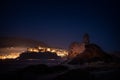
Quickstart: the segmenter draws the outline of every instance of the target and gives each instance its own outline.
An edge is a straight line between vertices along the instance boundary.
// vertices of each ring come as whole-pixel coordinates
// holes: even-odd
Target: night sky
[[[0,30],[0,36],[20,36],[37,40],[43,41],[49,45],[54,47],[67,48],[71,42],[76,41],[80,42],[82,41],[82,37],[84,33],[88,33],[90,35],[90,39],[92,43],[95,43],[102,47],[103,50],[108,51],[120,51],[120,43],[119,22],[120,18],[119,17],[119,13],[118,2],[115,0],[109,1],[111,0],[86,0],[80,1],[75,2],[75,0],[71,1],[59,1],[57,0],[53,1],[49,0],[49,1],[44,0],[40,1],[41,0],[35,1],[37,0],[29,1],[31,0],[26,1],[18,0],[11,0],[7,1],[3,0],[0,4],[0,20],[1,18],[0,25],[1,29]]]

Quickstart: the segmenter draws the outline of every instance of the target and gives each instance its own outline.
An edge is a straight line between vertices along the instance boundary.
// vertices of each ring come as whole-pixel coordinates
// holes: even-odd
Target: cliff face
[[[73,59],[75,57],[77,57],[75,56],[84,52],[86,48],[85,45],[88,45],[90,43],[89,36],[87,33],[83,35],[83,41],[81,42],[74,42],[70,44],[69,48],[68,57],[69,59]]]
[[[75,57],[77,56],[75,55],[81,54],[85,49],[85,44],[83,43],[73,42],[69,47],[69,51],[68,55],[69,53],[68,58],[71,59]]]
[[[106,54],[100,47],[95,44],[88,44],[90,45],[86,45],[85,48],[86,48],[84,52],[79,55],[80,56],[83,58],[87,58],[90,59],[96,57],[104,57]]]
[[[87,63],[91,62],[95,62],[99,61],[104,63],[105,62],[115,62],[115,61],[119,62],[120,60],[120,59],[116,58],[118,57],[112,56],[109,54],[108,54],[102,50],[99,46],[95,44],[92,44],[91,45],[90,40],[89,38],[90,38],[88,34],[86,34],[83,36],[83,40],[80,44],[80,42],[74,42],[70,44],[69,48],[68,59],[68,63],[71,64],[79,64],[87,62]]]
[[[99,61],[108,62],[113,60],[113,57],[110,55],[104,52],[98,45],[94,44],[87,44],[89,45],[85,45],[85,49],[84,52],[83,52],[79,54],[75,56],[77,57],[75,57],[68,63],[73,64],[80,64],[86,62],[92,62]]]

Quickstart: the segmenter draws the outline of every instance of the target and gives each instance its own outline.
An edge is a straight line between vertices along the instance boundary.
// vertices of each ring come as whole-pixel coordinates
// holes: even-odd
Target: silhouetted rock
[[[19,72],[23,74],[24,73],[25,74],[29,73],[38,74],[44,74],[45,72],[48,68],[48,66],[44,64],[39,64],[37,65],[32,65],[24,68],[19,71]]]
[[[56,73],[65,71],[69,69],[67,66],[61,65],[57,65],[55,66],[49,67],[48,72],[49,73]]]
[[[84,52],[79,54],[73,59],[68,63],[71,64],[81,64],[87,62],[95,62],[100,61],[107,62],[111,62],[117,60],[115,61],[119,60],[110,55],[104,52],[98,45],[94,44],[88,44],[90,45],[85,45],[85,51]]]
[[[37,65],[32,65],[24,68],[20,70],[20,73],[24,74],[22,73],[28,73],[39,74],[44,75],[45,74],[49,74],[56,73],[68,70],[69,68],[68,67],[63,65],[59,65],[48,67],[48,66],[44,64],[41,64]]]
[[[57,54],[56,53],[46,52],[37,52],[39,53],[35,52],[25,52],[19,55],[21,56],[16,59],[22,60],[25,59],[59,59],[61,57],[57,56]]]
[[[94,80],[93,74],[92,76],[88,71],[87,71],[79,69],[75,69],[71,70],[55,78],[54,80]]]
[[[90,42],[89,34],[87,32],[85,35],[84,33],[83,39],[83,43],[85,43],[85,45],[88,45]]]
[[[24,68],[16,71],[16,76],[17,80],[39,80],[36,78],[46,76],[47,77],[49,75],[58,73],[68,70],[68,67],[66,66],[60,65],[52,66],[50,67],[44,64],[41,64],[37,65],[32,65]],[[41,80],[41,78],[39,79]]]
[[[42,75],[41,76],[45,74],[46,73],[46,69],[48,69],[48,66],[44,64],[39,64],[37,65],[33,65],[26,67],[22,69],[18,69],[16,72],[15,77],[16,75],[16,80],[36,80],[38,75]]]
[[[85,50],[85,45],[89,45],[90,43],[89,36],[86,32],[86,34],[84,34],[82,43],[80,42],[72,42],[69,47],[68,54],[68,59],[74,59],[72,58],[76,57],[76,55],[77,55],[84,52]]]
[[[75,56],[81,53],[85,50],[85,43],[73,42],[72,42],[69,47],[68,55],[68,59],[73,59],[71,58],[77,57]]]
[[[109,53],[114,56],[116,56],[120,58],[120,51],[116,51]]]
[[[0,80],[18,80],[16,75],[13,73],[8,73],[4,74],[0,74]]]

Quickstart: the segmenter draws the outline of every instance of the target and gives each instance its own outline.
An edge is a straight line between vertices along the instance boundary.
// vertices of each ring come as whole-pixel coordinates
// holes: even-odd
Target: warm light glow
[[[63,57],[67,56],[68,55],[68,51],[66,50],[53,48],[43,47],[39,46],[38,48],[29,48],[28,51],[33,52],[49,52],[56,53],[58,56]]]
[[[57,52],[55,50],[51,50],[51,52]]]
[[[39,52],[39,50],[35,48],[29,48],[28,51],[31,52]]]
[[[19,57],[20,54],[27,50],[27,48],[25,47],[8,47],[4,48],[0,48],[0,59],[14,59],[18,57]]]
[[[28,52],[53,52],[51,53],[56,54],[61,57],[65,57],[68,56],[68,51],[67,50],[54,48],[44,47],[38,46],[40,47],[34,48],[28,48],[14,47],[6,48],[0,49],[0,51],[3,53],[0,55],[0,59],[14,59],[18,57],[19,57],[20,54],[26,51],[26,48]]]
[[[14,59],[18,57],[19,57],[20,53],[11,53],[7,55],[0,55],[0,59]]]
[[[31,48],[29,48],[28,51],[32,52],[34,50]]]
[[[50,52],[51,51],[50,48],[46,48],[48,49],[46,50]]]
[[[43,48],[39,46],[38,49],[43,49]]]
[[[59,56],[64,57],[66,55],[64,54],[56,54]]]

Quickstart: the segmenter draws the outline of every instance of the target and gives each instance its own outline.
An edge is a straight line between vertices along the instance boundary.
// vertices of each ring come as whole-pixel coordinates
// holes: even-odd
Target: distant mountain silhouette
[[[0,37],[0,48],[7,47],[30,47],[43,46],[48,46],[43,42],[34,40],[20,37]]]
[[[34,52],[25,52],[19,55],[21,56],[16,59],[22,60],[27,59],[59,59],[61,57],[57,56],[57,54],[56,53],[46,52],[38,52],[40,53]]]
[[[120,61],[120,59],[118,57],[112,56],[109,54],[108,54],[101,49],[98,45],[94,44],[87,44],[89,45],[85,45],[85,49],[86,48],[84,52],[79,54],[68,63],[71,64],[81,64],[87,62],[95,62],[99,61],[108,62],[116,61]]]

